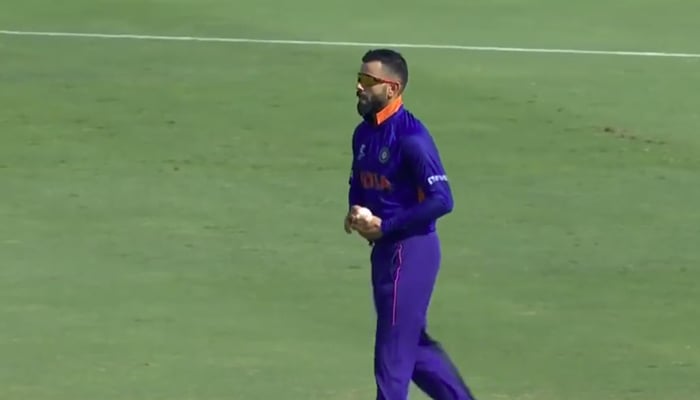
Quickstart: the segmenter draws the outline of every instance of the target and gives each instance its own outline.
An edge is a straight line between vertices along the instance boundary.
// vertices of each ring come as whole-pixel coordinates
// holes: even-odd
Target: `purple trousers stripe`
[[[439,343],[427,334],[427,313],[440,266],[441,252],[439,240],[436,233],[407,238],[399,243],[378,243],[373,247],[371,256],[373,293],[377,319],[374,354],[374,366],[377,389],[377,400],[407,400],[411,381],[434,400],[475,400],[473,396],[450,359]]]

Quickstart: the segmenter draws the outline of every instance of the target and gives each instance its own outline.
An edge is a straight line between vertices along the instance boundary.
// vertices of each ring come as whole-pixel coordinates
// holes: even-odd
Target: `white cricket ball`
[[[359,218],[365,220],[371,219],[373,216],[372,212],[367,208],[363,207],[362,207],[357,210],[356,215]]]

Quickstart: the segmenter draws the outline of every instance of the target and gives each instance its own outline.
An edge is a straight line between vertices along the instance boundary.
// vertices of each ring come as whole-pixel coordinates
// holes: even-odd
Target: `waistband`
[[[431,234],[436,233],[436,228],[431,226],[419,229],[415,229],[406,231],[399,231],[395,233],[381,238],[373,243],[373,244],[377,246],[381,246],[392,245],[410,238],[419,236],[423,236]]]

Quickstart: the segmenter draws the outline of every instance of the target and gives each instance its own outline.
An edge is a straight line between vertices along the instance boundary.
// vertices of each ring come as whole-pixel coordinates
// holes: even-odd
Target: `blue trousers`
[[[427,334],[427,312],[439,269],[441,258],[440,244],[436,232],[391,243],[376,243],[371,254],[373,296],[377,315],[374,355],[374,369],[377,388],[377,400],[407,400],[411,382],[415,383],[419,388],[434,400],[475,400],[456,368],[439,343]]]

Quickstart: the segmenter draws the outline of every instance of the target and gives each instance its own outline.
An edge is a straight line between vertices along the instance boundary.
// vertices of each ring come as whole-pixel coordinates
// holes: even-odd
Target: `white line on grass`
[[[690,58],[700,58],[700,53],[678,53],[647,51],[617,51],[562,49],[528,48],[508,47],[478,46],[423,44],[397,43],[383,43],[340,41],[290,40],[274,39],[235,38],[217,37],[175,36],[127,34],[83,33],[0,30],[0,35],[27,36],[88,38],[101,39],[119,39],[165,41],[214,42],[264,44],[291,45],[361,47],[369,48],[374,47],[452,50],[461,51],[484,51],[507,52],[575,54],[594,55],[632,56],[655,57]]]

